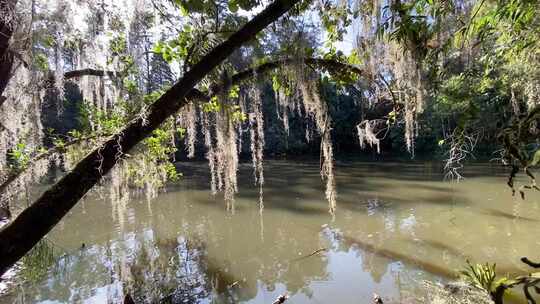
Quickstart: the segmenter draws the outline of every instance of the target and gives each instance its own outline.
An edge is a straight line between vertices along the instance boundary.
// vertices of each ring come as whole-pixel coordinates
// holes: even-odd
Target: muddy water
[[[424,280],[445,281],[455,277],[455,270],[463,267],[466,259],[476,262],[495,262],[500,273],[522,274],[529,270],[518,261],[523,255],[538,260],[540,256],[540,240],[535,233],[540,229],[540,194],[530,192],[524,201],[512,196],[505,184],[506,171],[487,164],[470,165],[464,173],[467,179],[457,184],[443,181],[439,166],[429,163],[379,163],[337,162],[338,210],[334,217],[328,214],[317,163],[301,164],[296,162],[272,161],[265,166],[264,211],[259,213],[258,190],[253,184],[249,166],[240,166],[240,192],[236,200],[234,214],[228,212],[222,198],[212,196],[208,189],[208,175],[205,163],[180,166],[185,176],[180,184],[173,186],[150,203],[143,198],[113,203],[105,197],[92,196],[80,203],[48,237],[59,256],[44,277],[22,284],[0,299],[1,304],[16,300],[27,303],[118,303],[126,291],[145,301],[171,300],[182,303],[271,303],[279,295],[287,293],[291,303],[370,303],[373,292],[384,296],[386,303],[406,302],[422,293],[421,285]]]

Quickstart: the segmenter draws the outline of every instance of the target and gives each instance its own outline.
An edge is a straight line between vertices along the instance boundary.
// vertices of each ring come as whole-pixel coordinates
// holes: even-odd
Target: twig
[[[293,261],[297,261],[305,259],[318,254],[320,253],[328,250],[328,248],[320,248],[305,256],[300,257],[293,260]]]
[[[540,263],[533,262],[531,261],[526,257],[522,257],[521,260],[524,263],[530,266],[531,267],[536,268],[540,268]]]

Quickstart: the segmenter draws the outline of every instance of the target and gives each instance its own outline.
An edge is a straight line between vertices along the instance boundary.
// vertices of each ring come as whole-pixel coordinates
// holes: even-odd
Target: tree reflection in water
[[[509,263],[507,257],[517,252],[532,256],[539,251],[526,231],[537,227],[540,216],[537,209],[527,208],[527,214],[512,205],[501,195],[486,198],[484,194],[490,191],[491,179],[470,180],[459,185],[446,185],[436,176],[432,182],[418,166],[392,166],[387,164],[374,168],[372,164],[349,166],[336,176],[340,181],[339,211],[334,219],[328,216],[326,202],[320,190],[318,162],[312,166],[294,164],[290,162],[275,162],[267,169],[264,211],[261,216],[257,203],[258,189],[250,186],[251,171],[240,175],[241,194],[237,198],[235,215],[227,214],[222,200],[208,193],[205,175],[186,173],[182,184],[172,187],[149,204],[144,200],[133,199],[125,204],[116,206],[105,199],[88,197],[87,202],[75,208],[62,224],[50,233],[50,238],[72,254],[59,260],[38,284],[23,284],[24,289],[11,291],[19,297],[25,297],[25,302],[61,302],[118,303],[128,291],[138,302],[168,301],[174,303],[199,302],[269,304],[280,294],[289,293],[291,303],[369,303],[374,292],[384,297],[384,303],[416,303],[407,299],[424,294],[422,280],[442,281],[452,278],[467,258],[474,261],[493,260],[502,273],[519,274],[520,269]],[[11,297],[0,297],[0,304],[15,302]],[[397,169],[410,180],[396,179]],[[77,249],[83,240],[87,245],[85,249]],[[192,165],[202,171],[207,167]],[[329,249],[309,255],[321,248]]]
[[[19,292],[17,301],[21,303],[54,300],[65,302],[119,303],[129,293],[137,303],[233,303],[244,302],[260,298],[261,289],[279,292],[285,290],[292,296],[300,297],[298,302],[306,302],[315,295],[314,288],[330,284],[336,271],[328,260],[343,254],[353,255],[353,263],[348,271],[369,274],[373,286],[383,283],[383,278],[393,271],[418,273],[414,267],[397,263],[389,256],[346,236],[337,229],[324,227],[320,233],[307,234],[313,238],[300,240],[275,229],[276,233],[267,235],[268,240],[276,243],[272,250],[259,255],[246,254],[246,260],[227,260],[226,256],[231,256],[230,250],[223,250],[221,258],[210,258],[207,244],[200,237],[159,239],[152,230],[146,230],[141,233],[127,233],[123,239],[100,245],[95,245],[82,248],[77,253],[62,257],[50,271],[47,279],[39,285],[24,285],[24,293]],[[416,289],[414,282],[419,276],[408,276],[391,276],[395,284],[407,291]],[[348,289],[367,282],[357,280],[344,283],[342,287]],[[311,255],[307,247],[318,243],[324,250]],[[300,253],[300,258],[292,256],[291,252]],[[413,292],[399,293],[404,298]],[[21,294],[31,295],[25,299]],[[8,303],[4,297],[0,302]]]
[[[24,284],[24,292],[18,292],[20,303],[54,300],[64,302],[119,303],[129,293],[137,303],[197,303],[201,302],[234,303],[250,301],[259,302],[261,293],[280,293],[284,291],[293,296],[300,297],[297,302],[310,302],[317,290],[333,284],[341,268],[332,266],[329,259],[340,260],[339,254],[352,255],[352,264],[346,266],[348,272],[369,274],[368,285],[386,284],[382,278],[397,267],[391,256],[342,233],[338,229],[325,226],[305,233],[293,235],[288,233],[296,223],[284,222],[266,228],[265,240],[255,237],[260,232],[256,229],[235,229],[225,224],[215,225],[205,216],[199,218],[187,216],[179,223],[169,222],[163,225],[177,225],[182,227],[183,235],[176,237],[166,237],[167,233],[157,230],[145,229],[140,232],[122,232],[122,238],[103,244],[90,245],[58,260],[57,265],[50,270],[47,279],[36,285]],[[234,238],[243,238],[250,241],[244,242],[242,247],[231,246],[227,230],[234,231]],[[356,284],[366,284],[359,279],[340,283],[343,289],[354,289]],[[315,254],[309,255],[318,248],[329,248]],[[20,298],[23,293],[28,298]],[[168,213],[167,208],[160,212]],[[361,295],[367,299],[370,295]]]

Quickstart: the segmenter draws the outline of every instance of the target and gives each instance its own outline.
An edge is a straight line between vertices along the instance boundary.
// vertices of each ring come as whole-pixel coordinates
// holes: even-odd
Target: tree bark
[[[2,95],[12,75],[12,68],[14,60],[13,53],[9,49],[10,40],[13,33],[13,25],[8,23],[11,14],[14,10],[17,2],[17,0],[0,0],[0,70],[0,106],[5,99]]]
[[[74,169],[49,189],[36,201],[0,232],[0,275],[8,270],[50,231],[69,211],[116,163],[119,156],[128,151],[146,137],[170,116],[175,113],[186,104],[186,96],[195,85],[234,51],[244,43],[254,38],[256,34],[289,10],[299,0],[276,0],[239,30],[205,56],[170,89],[148,108],[148,114],[133,120],[119,133],[113,136],[100,147],[89,154],[76,165]]]

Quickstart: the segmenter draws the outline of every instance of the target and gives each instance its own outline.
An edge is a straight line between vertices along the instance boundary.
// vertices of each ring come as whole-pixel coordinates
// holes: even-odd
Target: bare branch
[[[534,268],[540,268],[540,263],[533,262],[531,261],[526,257],[522,257],[521,260],[524,263]]]
[[[76,70],[64,73],[64,78],[67,79],[76,78],[84,76],[95,76],[102,77],[106,75],[112,78],[117,76],[118,72],[113,71],[95,70],[97,69],[85,68],[87,69]]]

